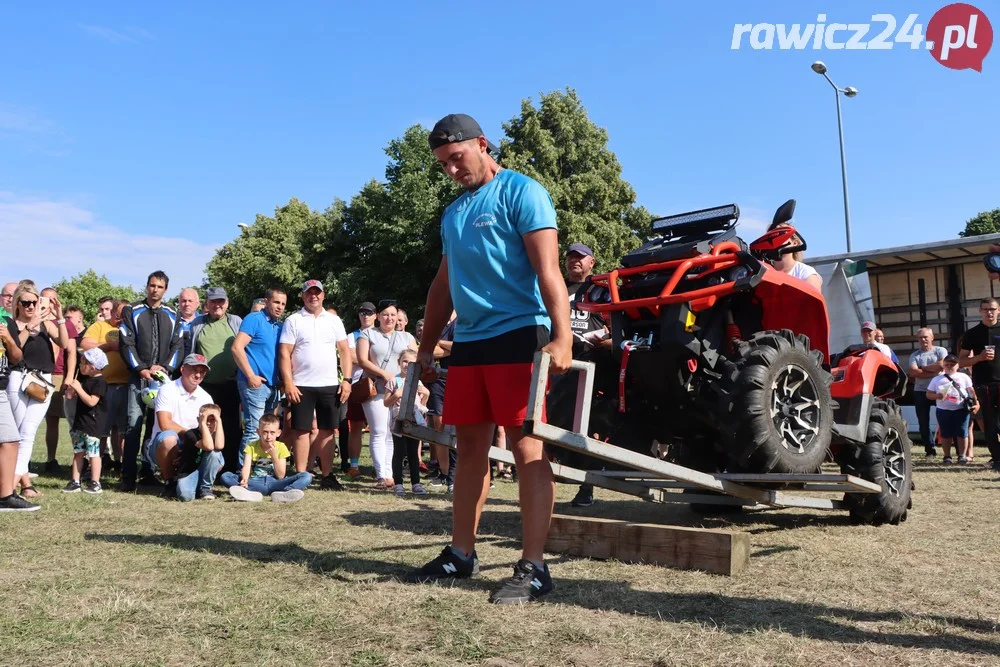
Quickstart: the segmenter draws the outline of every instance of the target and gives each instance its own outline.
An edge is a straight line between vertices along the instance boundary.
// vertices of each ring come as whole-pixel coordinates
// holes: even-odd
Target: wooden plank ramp
[[[749,535],[743,532],[661,525],[599,518],[569,516],[556,514],[552,519],[545,551],[553,553],[562,553],[598,559],[616,559],[621,561],[655,564],[681,569],[693,569],[732,576],[740,573],[747,567],[750,553]]]

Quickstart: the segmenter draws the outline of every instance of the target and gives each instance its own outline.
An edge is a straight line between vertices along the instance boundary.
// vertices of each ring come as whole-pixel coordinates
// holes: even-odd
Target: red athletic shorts
[[[488,422],[492,422],[504,427],[520,427],[525,420],[533,367],[533,363],[512,363],[449,367],[445,390],[443,422],[450,425],[467,425]],[[541,420],[545,420],[544,404]]]

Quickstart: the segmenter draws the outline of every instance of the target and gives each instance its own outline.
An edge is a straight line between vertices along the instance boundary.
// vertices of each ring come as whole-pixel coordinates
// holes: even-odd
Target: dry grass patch
[[[488,605],[486,595],[510,571],[519,554],[516,485],[498,481],[482,523],[481,577],[452,587],[401,584],[403,574],[435,555],[448,540],[451,507],[444,496],[402,500],[355,483],[347,493],[311,491],[298,505],[240,504],[226,500],[185,504],[160,501],[155,495],[64,495],[57,492],[66,480],[40,477],[44,510],[31,515],[0,515],[0,599],[8,620],[0,637],[0,653],[32,665],[96,664],[191,665],[574,665],[578,666],[669,665],[993,665],[999,662],[1000,575],[987,564],[1000,545],[992,520],[1000,513],[1000,478],[980,467],[945,467],[919,462],[911,519],[900,527],[852,527],[844,514],[795,510],[748,513],[723,519],[699,517],[682,508],[644,503],[601,491],[587,515],[741,530],[751,533],[752,559],[747,573],[731,578],[698,572],[551,556],[556,589],[545,604],[513,609]],[[582,513],[567,507],[575,488],[560,487],[558,512]]]

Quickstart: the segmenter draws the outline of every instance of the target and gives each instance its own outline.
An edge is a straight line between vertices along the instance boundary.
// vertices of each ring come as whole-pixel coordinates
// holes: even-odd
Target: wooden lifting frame
[[[593,485],[656,502],[668,502],[742,505],[754,509],[792,507],[820,509],[846,509],[843,500],[808,496],[801,494],[821,492],[879,493],[881,489],[878,484],[845,474],[779,474],[705,473],[594,439],[585,435],[588,431],[595,366],[592,362],[573,361],[571,368],[579,373],[573,432],[543,422],[541,418],[545,397],[550,359],[549,353],[537,352],[535,358],[524,432],[547,443],[576,451],[629,468],[628,471],[587,471],[555,463],[551,464],[555,477],[564,482]],[[452,448],[456,448],[454,428],[448,427],[441,431],[417,424],[415,416],[418,364],[409,364],[397,426],[399,432],[414,438]],[[491,446],[490,459],[514,465],[513,453]],[[707,491],[712,493],[682,493],[686,489]]]

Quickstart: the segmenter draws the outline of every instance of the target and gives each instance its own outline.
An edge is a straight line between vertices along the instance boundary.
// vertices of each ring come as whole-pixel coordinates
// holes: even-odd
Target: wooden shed
[[[921,326],[928,326],[934,331],[937,344],[955,351],[962,333],[980,321],[978,309],[980,299],[1000,293],[1000,284],[990,280],[982,261],[990,244],[1000,244],[1000,233],[973,237],[951,239],[930,243],[812,258],[807,258],[807,262],[818,269],[824,265],[852,262],[859,264],[857,274],[867,273],[874,322],[885,332],[886,342],[896,353],[904,366],[910,353],[917,349],[916,332]]]

